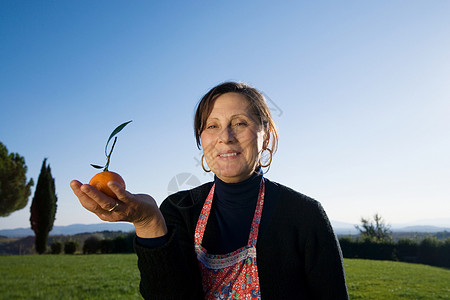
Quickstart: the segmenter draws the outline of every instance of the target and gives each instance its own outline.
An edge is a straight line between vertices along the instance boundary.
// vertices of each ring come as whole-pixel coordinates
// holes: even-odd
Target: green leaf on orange
[[[107,151],[107,148],[110,141],[113,137],[117,134],[127,125],[131,122],[133,121],[131,120],[129,121],[124,123],[120,125],[116,128],[113,131],[109,137],[105,147],[105,153],[108,157]]]

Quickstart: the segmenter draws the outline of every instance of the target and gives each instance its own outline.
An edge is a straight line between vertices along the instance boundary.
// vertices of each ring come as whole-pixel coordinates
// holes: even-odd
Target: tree
[[[377,213],[373,216],[373,221],[369,220],[370,219],[361,218],[361,227],[357,225],[355,227],[360,233],[362,238],[372,240],[379,242],[384,241],[391,240],[392,238],[390,227],[390,225],[385,224],[383,218]]]
[[[17,210],[23,209],[28,204],[28,199],[31,193],[31,188],[35,182],[30,178],[27,183],[26,175],[27,169],[24,158],[17,153],[12,153],[8,154],[7,148],[0,141],[0,217],[5,217]]]
[[[36,251],[40,254],[44,253],[47,248],[48,233],[52,230],[55,218],[57,197],[55,191],[55,186],[54,179],[51,174],[51,170],[49,165],[46,165],[46,159],[44,159],[41,169],[32,203],[30,210],[31,212],[30,221],[32,230],[35,232],[35,243]]]

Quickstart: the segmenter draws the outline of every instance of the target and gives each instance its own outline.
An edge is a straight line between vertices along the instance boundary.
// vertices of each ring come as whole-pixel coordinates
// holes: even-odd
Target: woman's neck
[[[254,205],[257,200],[259,189],[262,178],[262,173],[254,172],[250,177],[243,181],[236,183],[228,183],[223,181],[215,175],[215,191],[216,201],[217,205],[222,206],[222,205],[230,207],[244,207],[248,205]]]

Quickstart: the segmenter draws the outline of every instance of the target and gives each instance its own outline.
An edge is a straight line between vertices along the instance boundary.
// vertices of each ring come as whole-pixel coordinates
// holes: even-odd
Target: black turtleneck
[[[202,244],[209,254],[224,254],[232,252],[247,245],[255,209],[258,198],[260,184],[264,175],[258,172],[253,174],[250,178],[238,183],[226,183],[215,176],[214,181],[215,185],[215,190],[211,212],[206,227]],[[265,179],[265,196],[261,224],[260,222],[259,235],[263,231],[265,226],[268,222],[273,211],[278,194],[279,186]],[[159,238],[149,239],[137,237],[138,243],[144,246],[152,248],[162,246],[167,240],[167,235]]]
[[[211,254],[222,254],[229,253],[247,244],[251,226],[257,202],[262,175],[255,173],[249,178],[239,183],[226,183],[215,176],[215,189],[214,198],[203,241],[204,248]]]

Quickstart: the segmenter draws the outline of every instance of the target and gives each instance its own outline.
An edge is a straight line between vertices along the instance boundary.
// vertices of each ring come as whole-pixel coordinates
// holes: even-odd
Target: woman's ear
[[[270,132],[267,130],[266,130],[264,135],[263,150],[267,149],[270,141]]]

